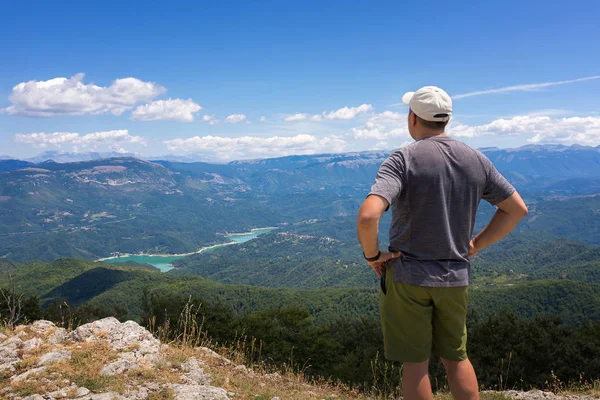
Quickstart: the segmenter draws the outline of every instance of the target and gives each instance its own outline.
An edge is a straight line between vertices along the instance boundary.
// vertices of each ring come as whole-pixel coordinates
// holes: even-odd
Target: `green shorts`
[[[421,287],[393,281],[393,272],[389,268],[382,283],[382,287],[386,292],[381,291],[380,302],[380,314],[384,340],[385,357],[389,360],[403,362],[423,362],[430,358],[431,353],[448,360],[455,361],[461,361],[467,359],[466,345],[467,341],[466,321],[468,297],[468,287]]]

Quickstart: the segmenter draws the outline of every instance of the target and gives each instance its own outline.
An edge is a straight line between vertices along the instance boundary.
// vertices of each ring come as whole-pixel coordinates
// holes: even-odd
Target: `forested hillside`
[[[378,284],[361,287],[335,287],[310,290],[286,288],[270,288],[246,285],[230,285],[220,283],[197,276],[164,274],[144,267],[129,267],[72,259],[60,259],[50,263],[37,262],[11,264],[0,276],[1,287],[10,287],[13,282],[18,292],[39,298],[42,305],[65,302],[72,306],[90,305],[112,312],[118,312],[122,317],[138,319],[141,314],[143,293],[162,295],[194,296],[202,298],[210,303],[226,305],[240,315],[258,310],[296,305],[307,310],[319,324],[337,318],[378,317]],[[511,285],[473,286],[471,306],[474,313],[483,318],[506,311],[513,311],[518,318],[530,318],[538,316],[553,316],[574,323],[590,320],[600,320],[600,284],[563,280],[542,280],[521,282]]]
[[[51,263],[9,264],[0,279],[13,279],[19,292],[4,291],[9,296],[22,292],[29,295],[22,299],[22,315],[26,320],[49,319],[61,324],[76,325],[112,315],[124,320],[134,318],[152,329],[161,327],[163,335],[174,340],[192,326],[201,327],[201,337],[215,344],[235,346],[252,360],[271,363],[279,367],[299,365],[306,376],[338,379],[365,389],[370,388],[374,378],[397,380],[399,370],[383,360],[382,346],[383,340],[377,314],[377,289],[332,289],[310,290],[273,289],[215,283],[198,277],[176,277],[139,267],[118,267],[85,261],[64,259]],[[600,285],[563,280],[527,282],[510,287],[474,288],[471,293],[471,310],[468,321],[470,358],[477,369],[480,382],[485,388],[499,388],[498,376],[506,373],[506,364],[510,358],[511,374],[505,377],[502,387],[531,388],[550,388],[554,379],[577,383],[581,374],[592,377],[600,375],[597,360],[600,355],[599,326],[588,322],[600,318]],[[444,373],[438,361],[434,359],[430,370],[434,387],[443,388]],[[6,313],[7,303],[0,298],[0,313]],[[34,293],[44,293],[38,299]]]

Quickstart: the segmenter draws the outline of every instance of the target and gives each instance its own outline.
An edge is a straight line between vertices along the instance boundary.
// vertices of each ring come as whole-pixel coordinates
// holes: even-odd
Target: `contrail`
[[[596,75],[598,76],[593,76],[569,80],[561,81],[517,85],[509,86],[501,88],[471,92],[452,96],[453,99],[458,99],[482,95],[500,93],[505,93],[517,91],[531,91],[542,88],[553,86],[585,81],[600,79],[600,75]]]

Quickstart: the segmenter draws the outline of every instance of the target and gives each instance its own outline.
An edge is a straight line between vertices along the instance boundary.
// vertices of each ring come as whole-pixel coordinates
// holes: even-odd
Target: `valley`
[[[63,259],[100,260],[94,274],[82,270],[74,283],[63,282],[38,293],[48,302],[51,296],[65,297],[77,303],[112,304],[129,283],[118,278],[113,287],[83,301],[68,292],[99,274],[114,274],[122,268],[137,268],[135,274],[148,274],[151,268],[166,272],[163,279],[178,287],[206,282],[268,290],[361,290],[376,296],[377,278],[364,264],[355,232],[355,215],[381,163],[388,155],[383,152],[354,153],[296,156],[221,164],[157,160],[149,161],[128,157],[104,159],[100,158],[61,163],[45,160],[37,164],[0,159],[0,255],[29,268],[37,262],[53,263]],[[473,295],[484,305],[493,297],[494,302],[509,307],[492,289],[518,291],[530,285],[549,289],[558,283],[590,286],[600,282],[600,193],[596,183],[600,178],[600,149],[581,146],[527,146],[517,149],[483,149],[524,196],[531,212],[511,235],[475,258],[472,265],[473,290],[486,295]],[[475,230],[480,230],[495,210],[484,202],[478,211]],[[380,228],[381,248],[386,246],[390,214],[385,213]],[[126,305],[129,315],[139,316],[135,306]],[[248,300],[259,308],[272,302]],[[147,275],[149,286],[154,287],[155,275]],[[132,272],[120,272],[115,276],[129,276]],[[376,304],[371,303],[369,310],[376,312]],[[236,243],[234,252],[227,246]]]
[[[223,235],[231,241],[225,243],[201,248],[195,252],[183,254],[120,254],[97,260],[108,263],[127,263],[132,262],[140,264],[148,264],[153,266],[164,272],[166,272],[173,269],[172,263],[176,260],[195,254],[208,253],[216,249],[231,245],[244,243],[251,240],[256,239],[259,235],[267,233],[275,229],[274,227],[268,227],[266,228],[252,228],[249,232],[241,233],[230,233]]]

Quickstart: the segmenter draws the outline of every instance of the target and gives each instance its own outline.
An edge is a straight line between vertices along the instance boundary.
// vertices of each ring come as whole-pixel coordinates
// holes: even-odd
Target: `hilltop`
[[[323,381],[312,381],[304,377],[301,371],[272,369],[264,364],[243,364],[251,361],[238,351],[193,340],[163,343],[150,332],[133,321],[120,322],[112,317],[82,325],[70,331],[49,321],[42,320],[0,332],[0,397],[9,400],[37,400],[72,399],[91,400],[150,399],[197,400],[262,399],[269,400],[292,399],[297,400],[320,399],[377,399],[387,397],[375,387],[369,392],[358,391],[342,384]],[[580,395],[535,391],[525,392],[512,390],[504,392],[486,391],[481,393],[482,400],[508,400],[512,398],[523,400],[580,400],[596,398],[597,392],[586,389],[588,394]],[[434,398],[446,400],[450,395],[439,391]],[[218,352],[227,354],[228,358]]]
[[[0,336],[0,396],[5,399],[37,400],[71,398],[86,400],[144,399],[213,400],[260,398],[271,398],[278,395],[282,398],[310,399],[333,398],[357,398],[357,394],[327,385],[312,385],[302,381],[300,377],[283,376],[276,372],[271,374],[259,373],[219,355],[209,348],[202,346],[179,346],[163,344],[148,331],[132,321],[121,323],[114,318],[106,318],[79,327],[71,331],[57,327],[49,321],[36,321],[30,325],[17,327]]]

